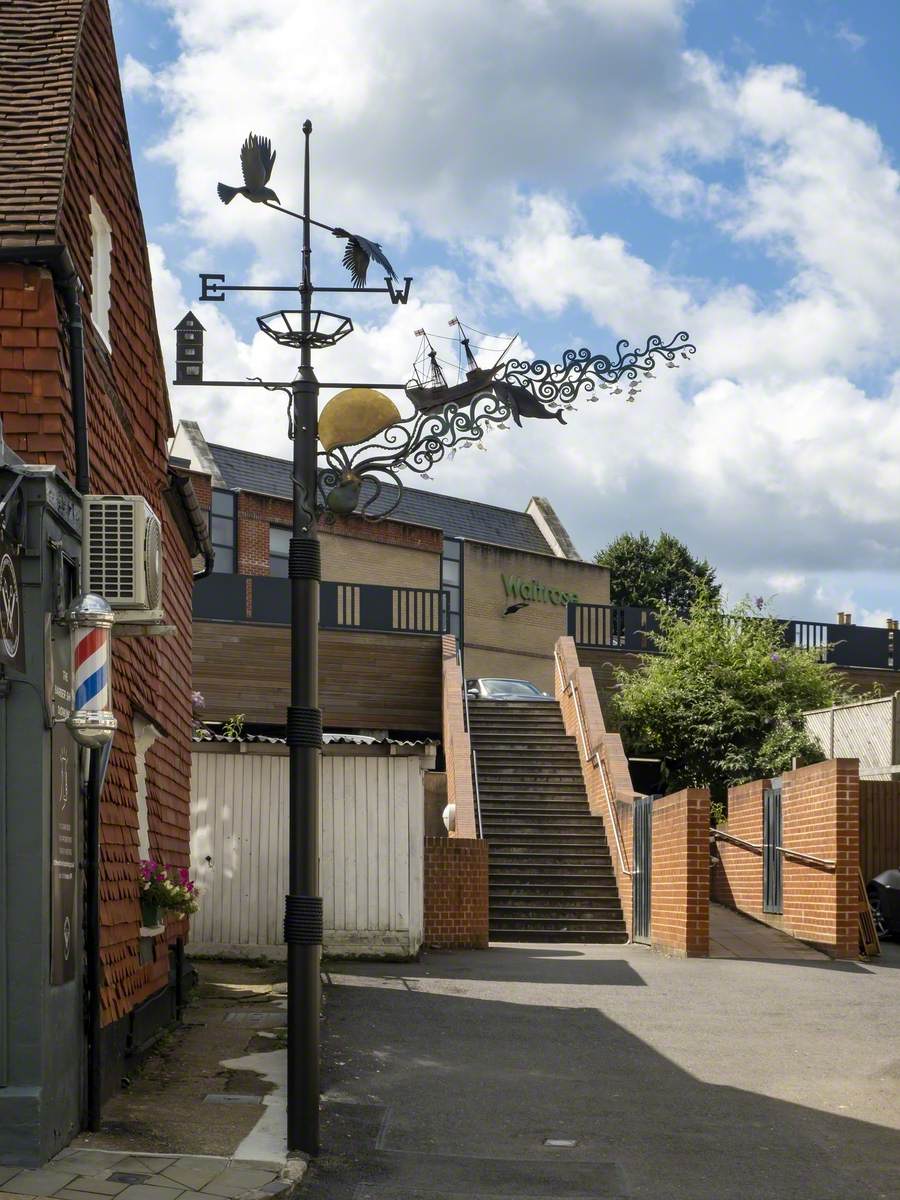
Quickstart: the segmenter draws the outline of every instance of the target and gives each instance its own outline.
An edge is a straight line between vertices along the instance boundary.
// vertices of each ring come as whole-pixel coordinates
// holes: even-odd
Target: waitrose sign
[[[502,574],[501,577],[507,597],[528,601],[549,603],[557,605],[565,605],[569,603],[578,603],[579,599],[577,593],[561,591],[555,588],[549,588],[537,579],[523,580],[519,577]]]

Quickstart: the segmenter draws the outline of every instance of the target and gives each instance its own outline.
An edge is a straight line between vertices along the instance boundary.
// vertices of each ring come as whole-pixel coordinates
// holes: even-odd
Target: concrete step
[[[489,934],[491,942],[517,942],[558,944],[572,944],[621,945],[628,942],[626,931],[598,931],[594,932],[527,929],[513,930],[503,929],[495,930],[491,927]]]
[[[490,919],[524,917],[531,920],[538,920],[544,917],[563,920],[570,916],[578,919],[619,920],[621,916],[617,897],[599,898],[595,897],[555,896],[528,899],[524,898],[514,899],[491,896],[489,902]]]
[[[534,918],[505,916],[491,917],[489,921],[490,932],[493,937],[499,930],[534,930],[541,929],[547,931],[566,932],[616,932],[625,928],[622,917],[613,917],[575,916],[566,914],[557,917],[544,914]]]

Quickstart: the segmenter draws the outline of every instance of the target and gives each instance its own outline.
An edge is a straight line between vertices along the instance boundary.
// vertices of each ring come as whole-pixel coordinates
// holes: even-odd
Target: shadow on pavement
[[[593,1007],[547,1007],[538,998],[547,984],[586,981],[567,959],[537,949],[484,955],[484,969],[472,968],[473,955],[465,956],[478,988],[523,978],[538,985],[536,997],[522,1003],[465,996],[466,979],[453,979],[447,956],[429,956],[423,964],[402,967],[344,964],[343,972],[372,982],[403,973],[410,987],[338,986],[327,990],[322,1157],[312,1167],[302,1194],[306,1200],[497,1200],[502,1197],[563,1200],[641,1197],[657,1200],[870,1200],[894,1194],[900,1166],[900,1139],[896,1130],[700,1079]],[[673,1037],[673,1009],[661,987],[659,1041]],[[548,1148],[547,1138],[574,1139],[573,1148]],[[629,968],[627,963],[600,961],[590,967]],[[773,1046],[775,1069],[788,1048]],[[441,982],[441,992],[427,991],[429,976]]]

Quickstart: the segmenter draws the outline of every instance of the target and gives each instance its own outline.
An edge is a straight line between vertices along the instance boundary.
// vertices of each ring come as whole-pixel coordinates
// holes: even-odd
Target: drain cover
[[[549,1147],[566,1148],[574,1148],[577,1144],[575,1139],[548,1138],[544,1140],[544,1145]]]
[[[214,1104],[234,1104],[257,1105],[262,1104],[263,1096],[253,1094],[231,1093],[212,1093],[205,1096],[203,1102]]]

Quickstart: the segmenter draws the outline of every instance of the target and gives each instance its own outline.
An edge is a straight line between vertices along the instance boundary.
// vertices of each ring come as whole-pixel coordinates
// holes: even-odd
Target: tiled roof
[[[445,535],[550,555],[553,551],[528,513],[412,488],[405,488],[400,504],[391,516],[397,520],[442,529]],[[228,488],[291,499],[291,464],[286,460],[210,443],[209,449]],[[384,485],[383,494],[386,504],[390,504],[397,491],[392,485]]]
[[[0,0],[0,246],[19,244],[33,245],[54,242],[66,168],[71,122],[75,71],[86,0]]]

